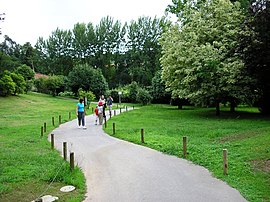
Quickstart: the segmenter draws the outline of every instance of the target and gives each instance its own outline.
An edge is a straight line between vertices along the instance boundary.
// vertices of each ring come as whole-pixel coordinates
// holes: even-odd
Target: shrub
[[[137,100],[137,102],[142,104],[145,105],[151,102],[152,98],[152,96],[150,94],[148,90],[141,88],[139,88],[137,94],[136,98],[137,96],[136,102]]]
[[[83,97],[81,98],[86,97],[87,99],[87,103],[84,103],[88,106],[88,108],[91,102],[92,101],[97,97],[92,93],[94,92],[89,91],[85,91],[81,89],[79,89],[78,93],[79,97]]]
[[[0,95],[3,96],[7,96],[13,94],[15,91],[16,85],[13,81],[11,77],[11,76],[5,74],[5,75],[2,76],[2,78],[0,78]]]
[[[48,93],[48,91],[46,85],[46,80],[48,79],[41,77],[34,80],[34,85],[36,89],[37,92],[44,93]]]

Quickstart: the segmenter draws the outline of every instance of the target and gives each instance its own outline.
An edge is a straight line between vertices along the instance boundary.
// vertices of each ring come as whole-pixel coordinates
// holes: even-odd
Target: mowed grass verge
[[[195,163],[206,167],[214,176],[225,181],[231,186],[239,190],[242,195],[249,201],[270,201],[270,118],[262,116],[256,108],[237,108],[238,112],[234,113],[230,113],[227,108],[222,108],[222,112],[220,117],[215,116],[215,109],[207,108],[202,109],[200,108],[187,107],[183,110],[179,110],[174,107],[166,105],[153,105],[143,107],[124,113],[109,120],[105,130],[108,134],[113,135],[112,126],[115,122],[116,130],[115,137],[146,146],[162,152],[183,158],[182,143],[182,137],[187,135],[188,154],[187,159]],[[223,165],[222,152],[223,148],[228,150],[228,159],[229,163],[227,176],[223,175]],[[141,144],[141,128],[144,129],[145,143]]]
[[[75,118],[75,108],[77,100],[59,98],[55,98],[51,96],[35,93],[30,93],[24,95],[8,97],[0,97],[0,201],[7,201],[11,202],[20,201],[20,202],[27,201],[28,202],[34,200],[41,195],[46,195],[48,194],[59,197],[59,201],[79,202],[83,200],[85,189],[85,180],[82,172],[77,168],[72,172],[70,172],[69,164],[63,160],[58,151],[51,149],[50,143],[47,139],[48,134],[56,127],[58,127],[58,118],[60,114],[62,118],[62,122],[68,121],[69,117],[69,112],[71,112],[72,118]],[[76,190],[69,193],[62,193],[58,190],[64,185],[74,185]],[[45,121],[48,129],[43,138],[41,138],[41,128],[44,124]],[[52,116],[55,120],[55,126],[52,125]]]

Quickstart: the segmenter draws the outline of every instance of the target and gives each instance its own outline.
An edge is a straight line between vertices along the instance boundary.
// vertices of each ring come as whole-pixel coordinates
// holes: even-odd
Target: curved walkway
[[[93,124],[95,118],[92,114],[86,117],[86,122],[87,130],[77,128],[77,119],[63,124],[52,132],[55,134],[55,145],[58,150],[62,152],[62,146],[63,142],[67,142],[69,152],[74,151],[76,164],[81,167],[86,177],[87,191],[85,202],[93,201],[94,202],[178,202],[237,202],[246,201],[237,190],[233,189],[224,182],[212,177],[210,173],[205,168],[193,164],[189,161],[172,156],[166,155],[151,149],[114,138],[108,135],[103,131],[101,126]]]

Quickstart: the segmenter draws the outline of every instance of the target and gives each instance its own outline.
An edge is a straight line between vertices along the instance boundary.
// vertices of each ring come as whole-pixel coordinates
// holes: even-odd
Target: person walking
[[[112,107],[113,97],[112,99],[111,94],[107,99],[107,105],[109,109],[109,113],[111,117],[112,114]]]
[[[78,126],[80,129],[82,124],[83,129],[86,129],[85,122],[85,111],[84,102],[82,98],[81,99],[80,97],[79,102],[76,107],[76,112],[78,119]]]
[[[101,101],[98,103],[98,111],[99,125],[102,125],[103,124],[103,120],[104,116],[103,113],[104,109],[103,104]]]
[[[99,98],[99,102],[102,102],[103,106],[103,117],[105,120],[106,116],[105,112],[106,106],[106,101],[104,95],[101,95],[100,100]]]

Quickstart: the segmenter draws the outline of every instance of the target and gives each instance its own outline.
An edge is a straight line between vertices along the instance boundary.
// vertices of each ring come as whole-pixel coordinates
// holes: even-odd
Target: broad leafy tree
[[[248,16],[245,21],[245,29],[243,29],[239,49],[243,56],[243,59],[250,75],[256,80],[255,84],[255,88],[260,97],[258,102],[259,108],[262,113],[269,114],[270,112],[270,48],[270,2],[266,0],[258,1],[252,0],[250,6]]]
[[[65,77],[61,75],[52,75],[54,76],[50,76],[47,80],[46,78],[45,83],[46,87],[50,94],[52,94],[54,96],[58,95],[60,92],[64,92],[65,88]]]
[[[24,93],[26,89],[26,83],[23,76],[14,72],[11,72],[7,70],[4,71],[4,72],[0,74],[0,95],[3,96],[15,95]]]
[[[172,27],[170,31],[163,35],[161,42],[163,47],[163,54],[161,61],[163,68],[162,77],[167,87],[172,93],[173,97],[187,98],[192,102],[196,104],[205,105],[212,103],[216,103],[218,116],[219,112],[219,102],[229,100],[234,107],[236,100],[245,100],[253,93],[249,87],[252,80],[246,72],[242,61],[235,51],[237,45],[238,35],[241,29],[240,25],[244,19],[244,15],[241,12],[239,4],[233,4],[227,0],[211,0],[194,8],[193,0],[187,3],[184,11],[185,19],[189,19],[185,23]]]
[[[164,82],[161,77],[161,70],[160,70],[156,72],[155,75],[152,80],[151,91],[152,96],[153,98],[153,102],[158,103],[170,103],[171,93],[166,91],[166,87]]]
[[[21,74],[24,78],[25,80],[29,80],[34,79],[34,74],[35,74],[33,70],[28,66],[24,64],[24,65],[19,66],[16,70],[16,73]]]
[[[79,65],[75,66],[73,70],[69,73],[68,78],[68,86],[71,88],[72,92],[76,93],[77,94],[79,89],[81,89],[85,91],[90,91],[94,93],[96,97],[98,97],[103,94],[105,94],[106,90],[108,89],[108,85],[101,71],[97,69],[95,69],[87,64],[83,64],[85,65]]]

